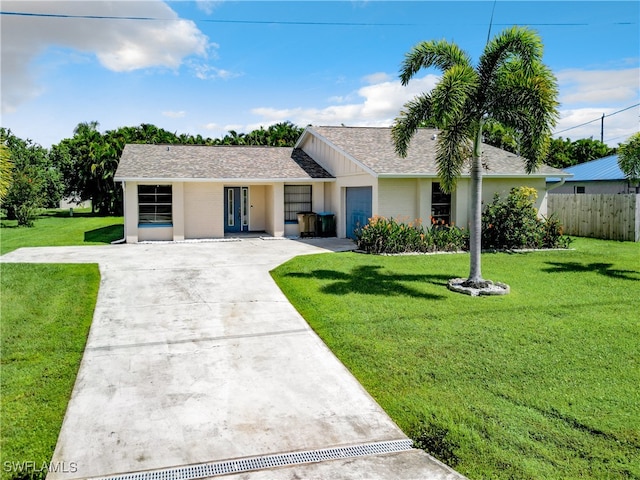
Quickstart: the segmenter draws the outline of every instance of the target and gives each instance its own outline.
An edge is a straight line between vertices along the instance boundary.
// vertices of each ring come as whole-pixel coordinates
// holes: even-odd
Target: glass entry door
[[[225,224],[224,229],[225,233],[231,233],[244,231],[248,230],[248,187],[224,187],[224,207],[225,211],[224,220]]]

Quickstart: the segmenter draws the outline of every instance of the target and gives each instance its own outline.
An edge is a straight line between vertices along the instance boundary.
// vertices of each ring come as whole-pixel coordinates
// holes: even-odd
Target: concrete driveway
[[[230,478],[408,478],[439,479],[463,477],[419,450],[411,449],[407,438],[313,332],[272,281],[268,270],[297,255],[352,248],[352,243],[342,240],[264,240],[259,238],[205,243],[145,244],[96,247],[57,247],[21,249],[1,257],[2,262],[98,262],[102,276],[97,304],[84,356],[52,460],[51,480],[102,477],[145,480],[203,478],[223,474]]]

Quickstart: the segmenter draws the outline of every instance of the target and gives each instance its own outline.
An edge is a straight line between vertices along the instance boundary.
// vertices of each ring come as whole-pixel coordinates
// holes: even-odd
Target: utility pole
[[[600,139],[601,143],[605,143],[603,142],[604,132],[604,121],[605,115],[603,112],[601,119],[601,132]]]

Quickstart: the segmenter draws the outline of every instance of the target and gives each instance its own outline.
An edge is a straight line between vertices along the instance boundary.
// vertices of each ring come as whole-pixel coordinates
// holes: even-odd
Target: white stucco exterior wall
[[[278,183],[274,183],[271,188],[271,196],[267,209],[270,212],[271,222],[267,224],[266,232],[275,237],[281,237],[285,236],[284,207],[284,183],[280,182]]]
[[[124,236],[127,243],[138,243],[138,207],[137,184],[136,182],[124,182],[124,190],[123,194],[124,200]]]
[[[483,211],[485,206],[493,201],[496,192],[502,197],[506,197],[512,188],[523,186],[535,188],[539,194],[535,205],[540,215],[547,215],[546,188],[546,179],[533,177],[509,178],[499,178],[483,177]]]
[[[172,212],[173,234],[173,241],[181,241],[185,239],[185,217],[186,211],[185,200],[185,196],[184,192],[185,188],[183,182],[176,182],[172,184]]]
[[[223,187],[220,183],[201,182],[184,183],[184,211],[183,209],[184,238],[190,239],[207,238],[217,238],[224,236],[223,227]],[[174,221],[174,230],[176,227],[176,218]]]
[[[379,179],[379,191],[378,195],[379,207],[377,214],[388,218],[392,217],[396,220],[402,222],[412,222],[418,219],[425,220],[421,218],[420,205],[420,194],[423,193],[420,187],[420,180],[413,178],[411,179]]]

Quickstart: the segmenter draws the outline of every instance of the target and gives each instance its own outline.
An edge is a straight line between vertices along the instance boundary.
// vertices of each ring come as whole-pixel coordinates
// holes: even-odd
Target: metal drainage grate
[[[408,439],[398,440],[324,449],[245,458],[159,470],[140,472],[107,477],[101,477],[105,480],[189,480],[233,473],[239,473],[270,468],[296,465],[324,461],[406,451],[412,449],[412,441]]]

